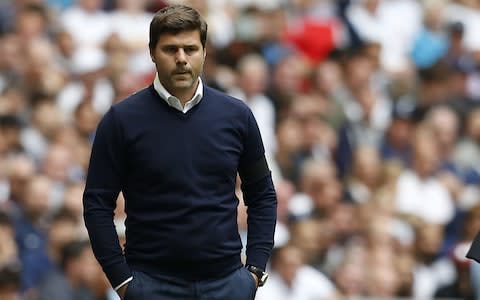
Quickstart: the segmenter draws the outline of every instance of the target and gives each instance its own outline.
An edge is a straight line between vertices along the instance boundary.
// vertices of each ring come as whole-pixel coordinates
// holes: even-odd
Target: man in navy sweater
[[[157,11],[150,25],[150,54],[158,72],[153,84],[111,107],[99,124],[93,146],[84,195],[84,217],[94,252],[110,282],[122,299],[230,299],[253,299],[258,286],[263,285],[267,276],[264,271],[272,249],[276,215],[276,196],[258,127],[250,110],[243,102],[221,93],[203,84],[200,75],[204,65],[207,25],[198,12],[188,6],[174,5]],[[248,208],[248,234],[245,267],[240,258],[242,246],[237,227],[237,210],[238,200],[235,194],[236,172],[240,175],[245,204]],[[126,222],[126,240],[124,253],[119,243],[113,221],[117,196],[121,190],[125,198]]]

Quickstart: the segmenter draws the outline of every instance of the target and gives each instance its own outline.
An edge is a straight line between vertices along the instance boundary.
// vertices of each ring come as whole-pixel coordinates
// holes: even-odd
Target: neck
[[[197,78],[195,85],[194,83],[191,88],[186,89],[177,91],[174,93],[170,93],[174,96],[179,99],[183,106],[194,97],[195,94],[198,87],[199,82]]]

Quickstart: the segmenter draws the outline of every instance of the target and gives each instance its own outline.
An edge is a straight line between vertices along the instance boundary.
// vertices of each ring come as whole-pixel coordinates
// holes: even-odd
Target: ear
[[[149,52],[150,56],[152,62],[155,63],[155,58],[151,51]]]

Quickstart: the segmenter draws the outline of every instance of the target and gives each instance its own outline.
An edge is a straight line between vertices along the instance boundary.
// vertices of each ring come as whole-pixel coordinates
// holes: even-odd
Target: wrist
[[[267,274],[264,270],[254,266],[250,265],[246,265],[247,270],[253,275],[257,283],[257,287],[259,287],[263,286],[268,278],[268,272]]]

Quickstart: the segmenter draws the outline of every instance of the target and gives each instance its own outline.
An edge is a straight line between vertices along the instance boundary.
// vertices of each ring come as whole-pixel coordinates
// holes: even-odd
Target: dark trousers
[[[254,300],[256,291],[256,283],[250,272],[242,267],[223,278],[212,280],[197,281],[193,282],[167,276],[147,274],[139,271],[133,271],[133,279],[128,286],[125,295],[125,300],[221,300]]]

